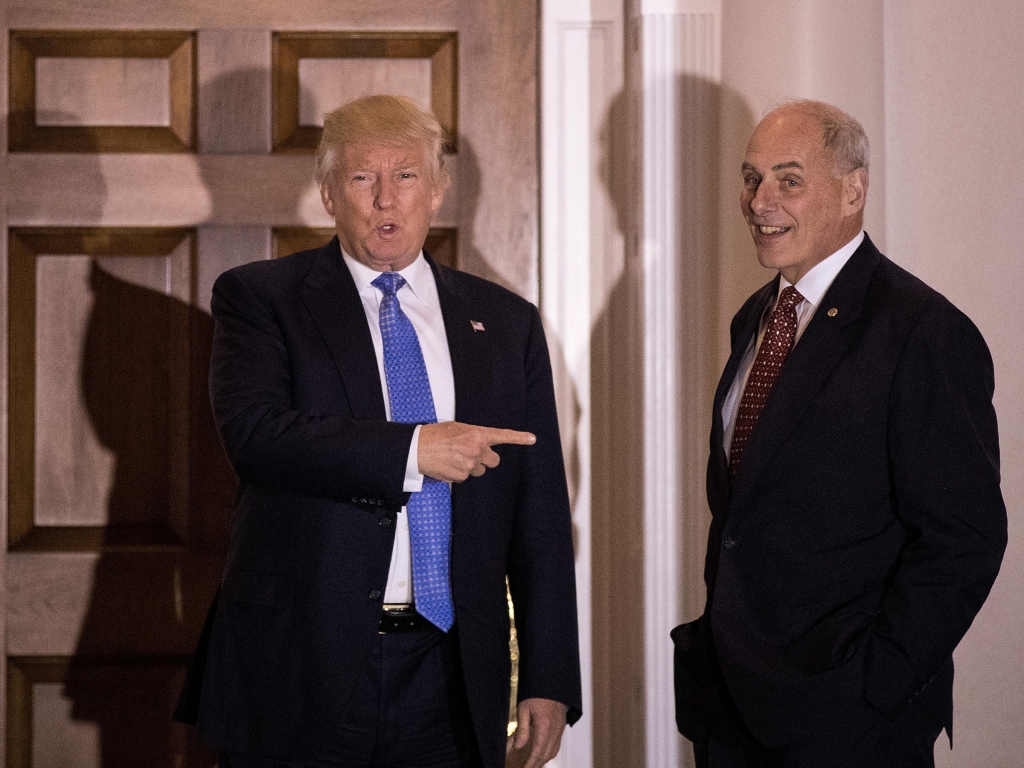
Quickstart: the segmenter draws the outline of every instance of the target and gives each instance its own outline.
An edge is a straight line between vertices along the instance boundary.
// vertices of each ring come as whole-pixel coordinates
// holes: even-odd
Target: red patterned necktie
[[[729,464],[730,475],[735,477],[739,469],[743,453],[770,392],[793,345],[797,327],[796,307],[804,298],[793,286],[788,286],[782,291],[776,306],[770,315],[762,343],[758,350],[745,387],[737,414],[730,451]]]

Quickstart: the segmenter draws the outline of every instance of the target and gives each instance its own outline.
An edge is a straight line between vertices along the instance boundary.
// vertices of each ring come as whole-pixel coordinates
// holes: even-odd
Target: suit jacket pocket
[[[221,589],[221,597],[227,601],[270,607],[274,605],[281,595],[280,575],[271,572],[247,569],[231,569],[225,574]]]
[[[790,672],[804,676],[810,676],[828,672],[847,663],[862,650],[875,617],[874,612],[857,609],[844,609],[820,622],[788,650],[786,661]]]
[[[738,718],[730,701],[720,674],[712,658],[707,630],[702,618],[673,628],[671,635],[674,645],[674,681],[676,721],[679,732],[692,741],[712,737],[725,746],[738,746],[740,742],[740,728]]]

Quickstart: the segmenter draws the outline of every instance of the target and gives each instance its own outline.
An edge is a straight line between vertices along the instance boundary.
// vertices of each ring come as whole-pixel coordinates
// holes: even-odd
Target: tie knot
[[[371,285],[379,289],[386,296],[393,296],[408,282],[398,272],[384,272],[372,281]]]
[[[781,293],[778,303],[778,309],[785,311],[791,309],[805,299],[797,290],[794,286],[790,285],[785,288]]]

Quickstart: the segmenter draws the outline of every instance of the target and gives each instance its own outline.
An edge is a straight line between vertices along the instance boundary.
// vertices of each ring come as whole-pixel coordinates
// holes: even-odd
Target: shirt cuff
[[[417,425],[413,433],[407,460],[403,492],[421,492],[424,479],[424,475],[418,471],[418,443],[420,432],[422,425]]]

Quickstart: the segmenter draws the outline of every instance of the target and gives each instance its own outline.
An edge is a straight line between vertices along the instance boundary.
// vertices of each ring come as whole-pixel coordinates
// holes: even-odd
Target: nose
[[[749,192],[745,192],[745,196],[749,197],[748,205],[753,214],[760,216],[772,211],[776,203],[776,198],[772,193],[770,184],[762,183],[757,186],[755,193],[751,196]]]
[[[377,183],[374,198],[374,205],[377,210],[386,210],[394,206],[395,202],[394,186],[390,179],[382,178]]]

